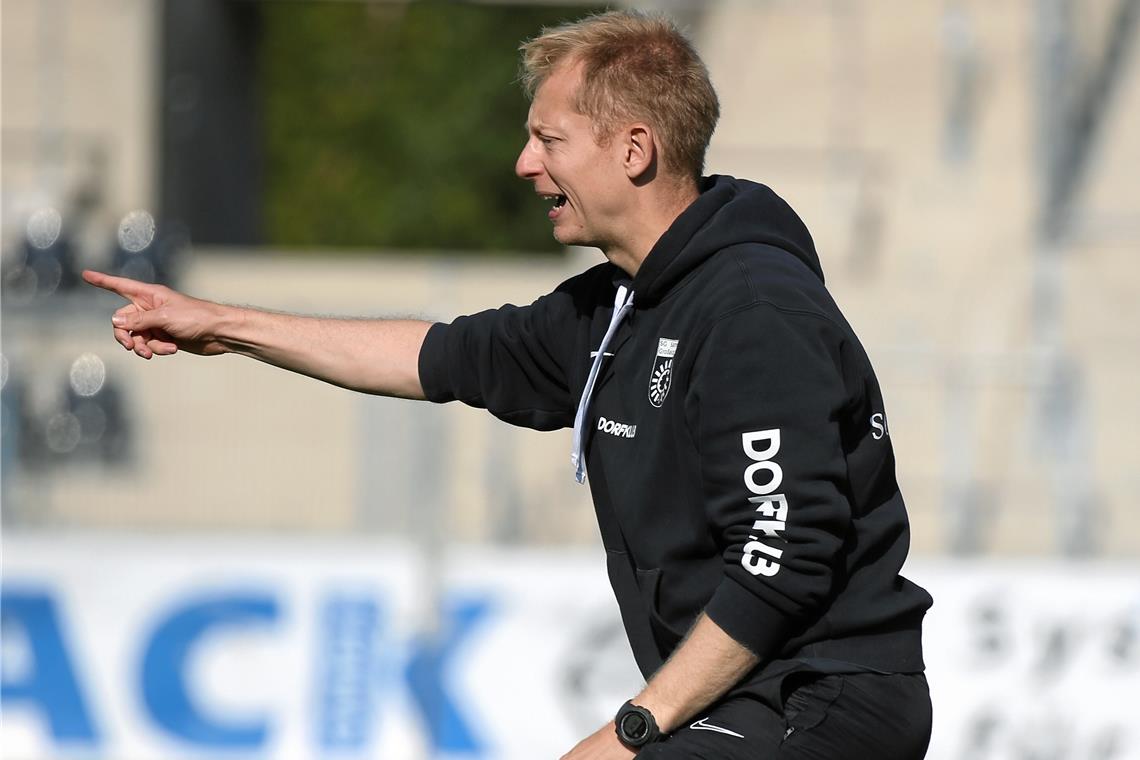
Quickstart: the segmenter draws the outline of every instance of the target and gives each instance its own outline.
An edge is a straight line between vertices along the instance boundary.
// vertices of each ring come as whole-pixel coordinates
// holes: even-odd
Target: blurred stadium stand
[[[1132,51],[1136,2],[912,3],[682,4],[723,99],[724,116],[710,153],[709,170],[763,179],[803,214],[818,241],[832,289],[864,339],[881,373],[919,554],[1140,555],[1140,522],[1131,500],[1140,483],[1136,465],[1140,326],[1137,286],[1140,210],[1133,172],[1140,163],[1140,63]],[[5,456],[6,525],[26,520],[67,526],[404,532],[414,529],[413,505],[427,497],[415,475],[448,463],[433,498],[465,540],[556,543],[593,542],[595,528],[585,493],[568,485],[564,436],[515,431],[477,413],[354,396],[235,359],[140,362],[116,349],[104,324],[115,299],[73,288],[77,269],[86,265],[169,283],[177,257],[199,230],[141,212],[194,187],[159,159],[178,155],[155,141],[176,92],[156,86],[155,74],[185,45],[177,29],[249,29],[248,11],[217,2],[179,27],[163,4],[137,0],[104,5],[13,0],[4,5],[4,353],[19,358],[32,408],[43,416],[70,403],[51,390],[77,354],[97,351],[118,384],[122,420],[131,419],[132,474],[67,462],[47,471]],[[573,251],[561,262],[491,263],[380,251],[368,257],[196,245],[186,260],[181,287],[206,297],[296,311],[361,315],[413,314],[439,318],[534,296],[595,259]],[[184,471],[199,475],[172,491]]]

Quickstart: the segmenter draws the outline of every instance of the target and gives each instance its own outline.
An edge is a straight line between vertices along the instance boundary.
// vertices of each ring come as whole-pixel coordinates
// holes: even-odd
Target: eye
[[[546,146],[549,146],[555,142],[556,138],[544,135],[538,135],[538,138],[541,143]]]

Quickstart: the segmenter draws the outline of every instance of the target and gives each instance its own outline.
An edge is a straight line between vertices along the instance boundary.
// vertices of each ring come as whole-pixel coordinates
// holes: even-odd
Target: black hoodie
[[[632,280],[611,263],[593,267],[527,307],[506,306],[431,327],[421,351],[418,370],[428,399],[482,406],[509,423],[545,430],[571,426],[596,352],[612,320],[618,286],[632,290],[633,305],[607,345],[583,428],[587,469],[613,587],[635,658],[647,679],[669,656],[701,611],[763,660],[736,688],[776,703],[782,677],[793,670],[921,672],[921,621],[932,600],[925,591],[898,575],[910,545],[908,519],[895,476],[892,446],[879,385],[863,348],[824,286],[823,275],[810,234],[794,211],[765,185],[715,175],[702,181],[701,194],[662,235]]]

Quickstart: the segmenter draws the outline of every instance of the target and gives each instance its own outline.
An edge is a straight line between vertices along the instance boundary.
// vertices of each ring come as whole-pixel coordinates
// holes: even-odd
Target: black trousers
[[[924,674],[858,674],[822,675],[804,681],[786,694],[782,712],[752,697],[738,696],[715,704],[662,741],[641,749],[636,760],[767,760],[771,758],[782,760],[918,760],[924,757],[930,740],[932,712],[928,686]]]

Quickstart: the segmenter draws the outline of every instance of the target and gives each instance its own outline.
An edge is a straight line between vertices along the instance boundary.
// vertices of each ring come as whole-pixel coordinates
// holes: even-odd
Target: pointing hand
[[[213,355],[224,353],[226,349],[216,336],[216,328],[223,314],[223,307],[211,302],[190,297],[166,287],[87,270],[83,272],[84,281],[115,293],[132,302],[117,310],[112,317],[114,338],[125,348],[148,360],[155,355],[169,355],[181,350],[202,355]]]

